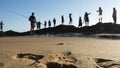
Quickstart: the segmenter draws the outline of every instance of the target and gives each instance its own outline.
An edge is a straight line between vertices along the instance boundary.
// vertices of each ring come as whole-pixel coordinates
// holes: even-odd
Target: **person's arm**
[[[91,13],[88,13],[89,16]]]
[[[95,11],[98,12],[99,12],[99,10]]]

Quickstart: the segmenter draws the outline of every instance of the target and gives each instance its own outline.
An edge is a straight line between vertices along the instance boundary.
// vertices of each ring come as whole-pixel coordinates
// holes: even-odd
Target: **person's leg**
[[[30,34],[32,34],[32,23],[31,21],[30,28],[31,26],[30,30]]]
[[[101,17],[101,21],[102,23],[102,19]]]
[[[100,14],[98,17],[98,22],[100,22]]]
[[[2,31],[2,27],[0,25],[0,31]]]
[[[32,22],[31,27],[30,34],[33,35],[34,33],[34,24]]]
[[[3,26],[1,26],[1,31],[3,31]]]
[[[115,18],[113,16],[113,21],[115,25]]]
[[[34,24],[32,27],[32,35],[34,35]]]
[[[116,16],[114,19],[114,23],[116,24]]]
[[[100,19],[99,17],[99,21],[100,23]]]
[[[89,22],[88,20],[87,26],[89,26]]]
[[[32,35],[32,27],[30,30],[30,34]]]
[[[101,23],[102,21],[103,16],[101,14]]]
[[[34,33],[34,26],[33,28],[33,35]]]
[[[85,27],[86,25],[86,20],[85,22]]]

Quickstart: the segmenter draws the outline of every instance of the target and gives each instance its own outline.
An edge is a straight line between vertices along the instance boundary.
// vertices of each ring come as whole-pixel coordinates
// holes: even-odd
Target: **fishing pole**
[[[25,18],[30,18],[22,14],[16,12],[10,11],[8,11],[14,14]],[[43,23],[40,24],[45,25]],[[37,20],[36,23],[38,22]]]
[[[22,14],[16,12],[10,11],[9,12],[14,14],[25,18],[30,18]]]

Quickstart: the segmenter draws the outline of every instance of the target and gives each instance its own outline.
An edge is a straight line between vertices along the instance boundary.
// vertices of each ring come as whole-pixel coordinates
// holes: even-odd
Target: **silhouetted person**
[[[49,29],[51,26],[51,21],[49,19],[48,23]]]
[[[44,27],[46,28],[47,24],[46,20],[44,23]]]
[[[62,14],[61,19],[62,24],[64,24],[64,16]]]
[[[71,16],[72,14],[70,12],[69,17],[69,21],[70,19],[69,24],[69,25],[72,24],[72,17]]]
[[[3,32],[3,25],[4,25],[2,20],[0,23],[0,31]]]
[[[31,24],[30,34],[32,34],[33,36],[34,32],[34,29],[36,21],[36,19],[33,12],[32,13],[32,14],[29,18],[29,20]]]
[[[78,28],[82,27],[82,20],[80,16],[79,18],[79,23]]]
[[[41,22],[37,22],[37,30],[40,30],[41,26]]]
[[[89,26],[89,14],[90,14],[92,13],[85,12],[84,18],[85,24],[85,26]]]
[[[114,7],[113,9],[113,13],[112,16],[114,23],[115,24],[116,24],[117,18],[117,11]]]
[[[100,6],[99,9],[97,12],[99,12],[99,22],[102,22],[102,17],[103,19],[102,14],[103,11]]]
[[[56,25],[56,19],[54,17],[53,22],[55,28]]]

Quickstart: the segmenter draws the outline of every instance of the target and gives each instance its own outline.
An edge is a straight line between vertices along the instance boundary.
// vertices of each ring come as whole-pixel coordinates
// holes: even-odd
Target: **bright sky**
[[[29,31],[30,29],[30,23],[27,18],[25,18],[30,16],[32,12],[34,12],[38,22],[39,20],[42,23],[44,23],[45,19],[46,21],[50,20],[52,21],[54,17],[55,17],[57,21],[57,25],[61,23],[61,15],[64,15],[65,20],[65,24],[68,24],[69,22],[69,13],[72,13],[73,23],[73,25],[78,26],[78,19],[80,15],[83,18],[85,12],[90,12],[91,14],[90,16],[89,14],[90,21],[90,25],[93,25],[97,23],[98,21],[98,13],[96,12],[100,6],[103,10],[103,22],[113,22],[112,17],[113,6],[114,7],[116,7],[117,11],[117,21],[119,25],[120,23],[120,4],[119,0],[0,0],[0,21],[3,21],[4,23],[4,31],[11,30],[17,31],[18,32]],[[52,25],[53,27],[53,22]],[[24,17],[25,15],[26,17]]]

